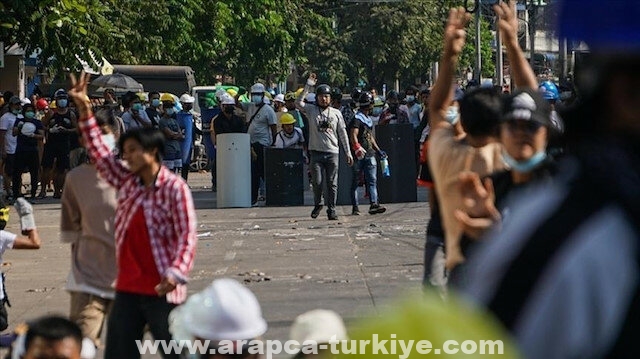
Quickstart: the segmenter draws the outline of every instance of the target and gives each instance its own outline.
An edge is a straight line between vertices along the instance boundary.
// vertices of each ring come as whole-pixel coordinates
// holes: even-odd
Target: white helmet
[[[265,86],[261,83],[256,83],[251,87],[250,92],[253,94],[264,94],[265,90]]]
[[[279,94],[275,96],[273,101],[276,102],[284,103],[285,101],[284,94]]]
[[[190,340],[196,337],[207,340],[237,340],[252,339],[260,336],[266,332],[267,324],[262,315],[260,306],[255,296],[249,289],[232,279],[225,278],[214,281],[202,291],[193,295],[182,305],[174,309],[170,314],[169,321],[172,334],[175,340]]]
[[[193,103],[195,102],[195,98],[186,93],[184,93],[184,94],[180,96],[179,101],[182,103]]]
[[[314,104],[316,101],[316,94],[314,93],[308,93],[306,97],[305,96],[305,100],[307,103],[311,103]]]
[[[225,92],[225,94],[222,94],[221,98],[220,99],[221,105],[235,105],[236,103],[235,99],[232,96]]]
[[[333,311],[321,309],[317,309],[299,315],[294,321],[290,330],[290,339],[302,345],[306,341],[312,341],[318,344],[330,343],[331,340],[347,340],[348,338],[344,323],[340,315]]]

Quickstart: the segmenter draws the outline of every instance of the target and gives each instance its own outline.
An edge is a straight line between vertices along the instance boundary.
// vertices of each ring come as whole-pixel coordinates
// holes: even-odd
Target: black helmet
[[[353,89],[351,93],[351,97],[353,102],[358,102],[358,101],[360,97],[363,92],[360,88],[357,87]]]
[[[399,93],[397,91],[393,90],[392,90],[388,92],[386,98],[388,100],[392,99],[399,100]]]
[[[315,92],[316,94],[316,96],[321,95],[331,94],[331,87],[325,84],[322,84],[317,87]]]
[[[331,100],[336,100],[341,101],[342,99],[342,93],[340,89],[336,87],[334,87],[331,91]]]
[[[358,100],[358,103],[359,107],[367,107],[374,104],[374,99],[371,93],[369,92],[363,92],[360,96]]]

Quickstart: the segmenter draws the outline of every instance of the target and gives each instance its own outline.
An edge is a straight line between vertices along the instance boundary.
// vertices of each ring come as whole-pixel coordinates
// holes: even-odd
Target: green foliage
[[[491,24],[486,17],[481,17],[480,37],[481,43],[482,77],[487,78],[494,77],[496,71],[491,44],[494,39],[494,37],[491,31]],[[460,57],[459,65],[460,75],[465,69],[475,67],[476,51],[476,32],[475,17],[469,25],[467,37],[467,43]]]
[[[431,63],[440,59],[443,27],[450,7],[461,4],[462,0],[408,0],[386,3],[353,3],[340,0],[265,0],[258,1],[212,0],[0,0],[0,40],[7,45],[18,43],[29,53],[37,49],[40,63],[53,72],[79,69],[75,54],[87,60],[89,50],[113,63],[187,65],[195,69],[198,84],[213,83],[217,74],[234,77],[239,84],[248,85],[257,79],[284,81],[294,66],[302,76],[315,71],[322,82],[349,87],[360,81],[379,87],[383,83],[392,84],[397,77],[405,85],[425,76]],[[483,22],[483,57],[486,74],[492,73],[489,26]],[[461,68],[473,63],[473,31],[469,31],[469,43],[461,62]]]

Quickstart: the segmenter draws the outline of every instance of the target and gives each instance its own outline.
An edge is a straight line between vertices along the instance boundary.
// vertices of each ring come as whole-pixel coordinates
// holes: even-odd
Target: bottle
[[[383,176],[386,177],[390,177],[390,170],[388,160],[389,159],[385,157],[380,159],[381,171]]]

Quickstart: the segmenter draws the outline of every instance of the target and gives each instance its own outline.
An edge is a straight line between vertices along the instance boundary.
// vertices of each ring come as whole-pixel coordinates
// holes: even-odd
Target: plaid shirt
[[[118,204],[115,220],[116,258],[118,259],[121,246],[130,222],[137,210],[142,206],[149,235],[155,263],[161,276],[171,278],[179,283],[174,291],[167,294],[167,302],[179,304],[185,301],[187,294],[186,285],[189,272],[192,268],[197,241],[196,230],[196,216],[190,190],[185,182],[162,165],[153,186],[145,187],[137,176],[129,171],[121,162],[114,157],[102,138],[101,131],[93,117],[85,121],[80,121],[80,127],[90,156],[102,177],[118,190]]]

